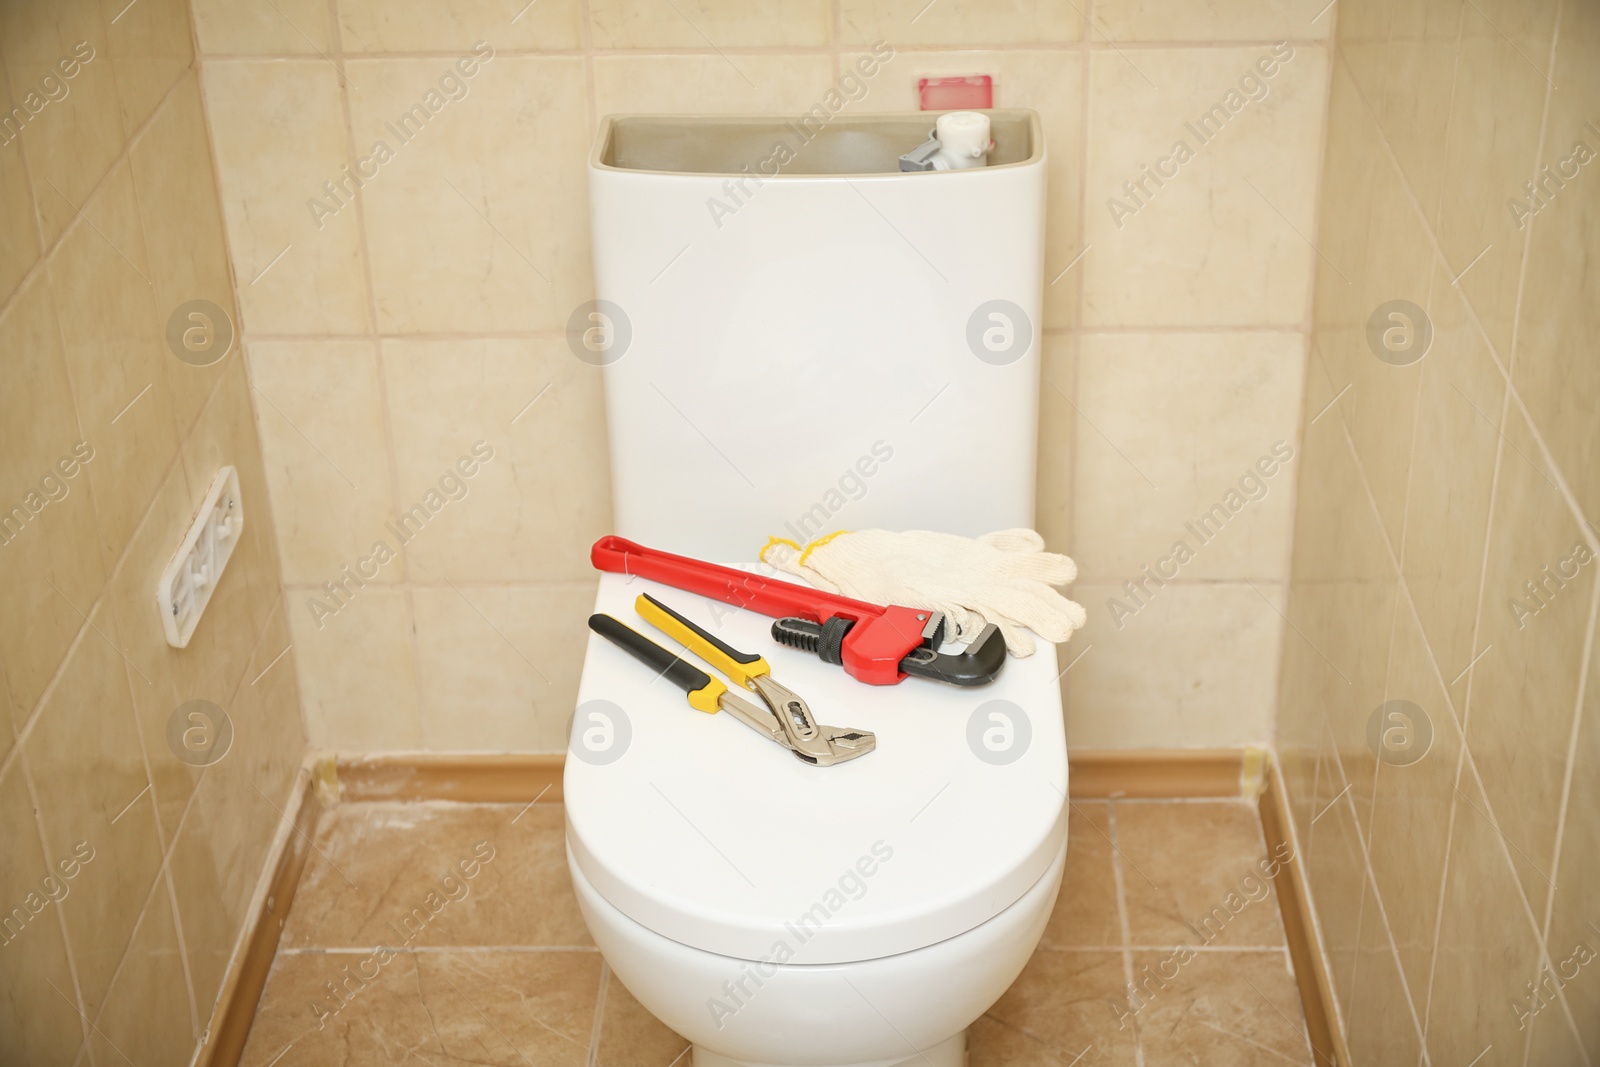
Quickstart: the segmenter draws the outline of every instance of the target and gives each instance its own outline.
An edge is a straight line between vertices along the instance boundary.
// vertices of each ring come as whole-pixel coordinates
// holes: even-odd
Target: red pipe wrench
[[[1003,638],[994,624],[988,624],[962,654],[939,652],[947,625],[942,613],[893,605],[881,606],[731,568],[647,548],[612,534],[597,540],[590,553],[595,569],[638,576],[777,618],[771,634],[779,643],[816,653],[826,662],[842,665],[849,675],[869,685],[895,684],[910,674],[964,686],[984,685],[997,675],[1007,656]]]

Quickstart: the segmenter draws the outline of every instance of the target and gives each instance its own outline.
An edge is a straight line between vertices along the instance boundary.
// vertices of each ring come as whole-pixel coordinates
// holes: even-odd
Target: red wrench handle
[[[838,615],[858,622],[885,614],[885,607],[727,567],[644,547],[618,536],[611,535],[600,538],[591,549],[591,562],[596,569],[642,577],[774,617],[803,617],[819,623]]]
[[[896,605],[880,606],[731,568],[647,548],[615,535],[600,538],[591,549],[591,563],[599,570],[635,575],[774,617],[800,617],[820,623],[838,616],[855,622],[842,641],[841,655],[844,671],[862,682],[877,685],[895,684],[907,676],[898,666],[904,657],[922,644],[922,633],[930,613]]]

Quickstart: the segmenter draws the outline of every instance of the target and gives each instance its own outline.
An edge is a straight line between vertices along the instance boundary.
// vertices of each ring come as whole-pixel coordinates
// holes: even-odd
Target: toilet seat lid
[[[813,655],[777,646],[769,637],[771,619],[641,579],[603,573],[595,606],[675,651],[679,647],[636,615],[633,600],[646,591],[737,648],[766,656],[777,679],[806,699],[821,724],[875,731],[878,748],[864,757],[828,768],[808,766],[724,712],[709,715],[689,708],[683,693],[598,635],[590,635],[564,772],[568,841],[574,862],[604,898],[639,924],[680,943],[741,959],[806,964],[842,963],[907,952],[971,930],[1014,903],[1046,872],[1066,840],[1067,765],[1054,646],[1045,644],[1029,659],[1010,658],[995,682],[968,690],[913,677],[887,687],[865,686]]]

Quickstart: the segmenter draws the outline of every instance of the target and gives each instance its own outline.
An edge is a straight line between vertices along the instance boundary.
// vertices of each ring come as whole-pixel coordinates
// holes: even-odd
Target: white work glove
[[[773,538],[762,551],[761,560],[806,579],[820,588],[859,600],[943,612],[961,640],[971,641],[987,621],[998,625],[1010,653],[1020,657],[1031,655],[1035,647],[1028,630],[1053,643],[1065,642],[1086,620],[1085,610],[1050,587],[1074,582],[1078,570],[1069,556],[1043,551],[1043,539],[1031,529],[1011,529],[991,533],[975,539],[928,531],[895,532],[883,530],[844,531],[818,540],[803,549],[791,541]]]

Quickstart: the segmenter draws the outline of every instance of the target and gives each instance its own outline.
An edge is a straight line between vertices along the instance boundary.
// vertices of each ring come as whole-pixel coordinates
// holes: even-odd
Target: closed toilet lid
[[[1055,649],[1046,643],[1029,659],[1009,658],[997,681],[967,690],[913,677],[893,686],[867,686],[811,654],[777,646],[769,636],[772,619],[641,579],[603,573],[595,607],[677,652],[680,646],[638,617],[632,605],[640,592],[649,593],[740,650],[766,656],[775,678],[807,700],[820,724],[874,731],[877,750],[832,768],[807,765],[726,713],[706,714],[689,708],[683,692],[598,635],[590,635],[564,772],[568,841],[574,861],[602,897],[636,922],[680,943],[738,958],[802,964],[840,963],[903,953],[971,930],[1014,903],[1045,873],[1065,842],[1067,767]]]

